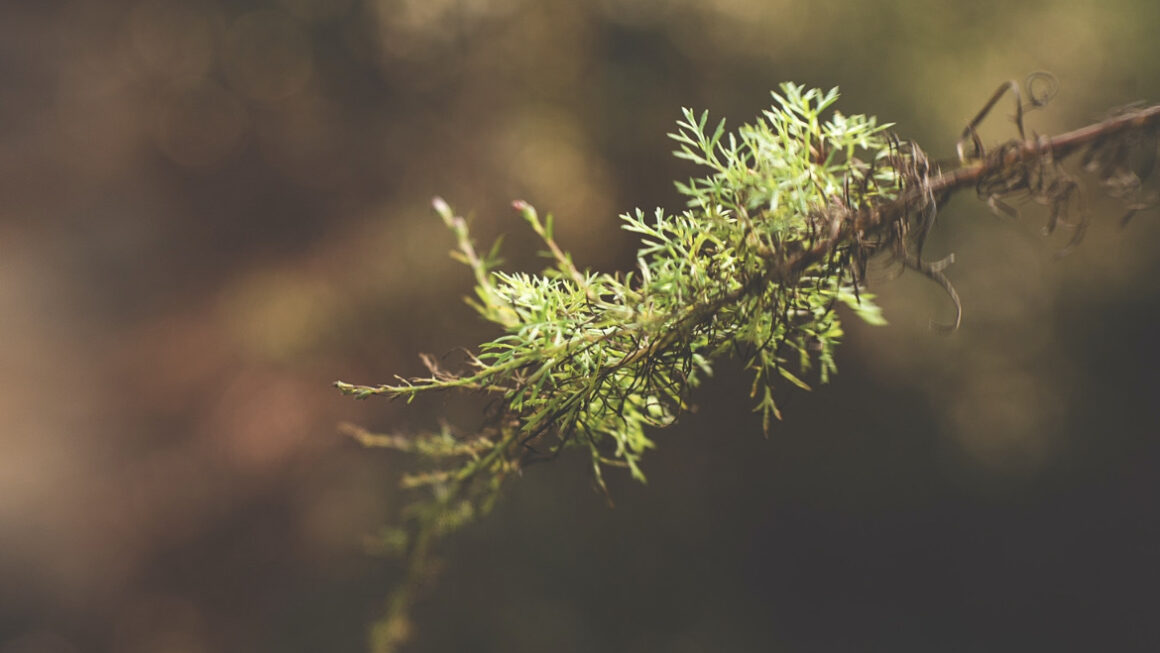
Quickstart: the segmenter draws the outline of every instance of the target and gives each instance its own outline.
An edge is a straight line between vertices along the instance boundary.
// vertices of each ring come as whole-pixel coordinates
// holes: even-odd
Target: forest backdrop
[[[1000,82],[1048,69],[1062,84],[1052,105],[1027,117],[1036,133],[1057,133],[1098,119],[1117,106],[1160,98],[1160,5],[1150,1],[997,2],[681,0],[270,0],[5,3],[0,25],[0,651],[359,651],[400,567],[364,554],[363,543],[403,501],[395,487],[405,457],[362,449],[336,432],[343,419],[384,431],[426,427],[441,417],[472,420],[472,405],[350,401],[329,387],[335,379],[373,383],[423,372],[418,352],[445,353],[495,335],[461,300],[472,279],[446,255],[453,242],[429,207],[436,193],[473,216],[481,242],[503,233],[510,266],[538,270],[535,239],[509,205],[518,197],[556,214],[557,237],[583,267],[630,269],[634,238],[618,229],[617,213],[680,204],[672,182],[696,172],[670,155],[669,133],[683,105],[745,123],[769,104],[768,91],[784,80],[841,90],[840,111],[875,115],[940,159]],[[530,468],[492,515],[448,541],[441,585],[418,607],[416,651],[696,651],[1143,650],[1160,635],[1153,616],[1160,584],[1160,421],[1154,413],[1160,354],[1154,338],[1160,298],[1160,229],[1155,212],[1141,213],[1123,230],[1093,184],[1086,195],[1094,223],[1080,249],[1057,260],[1063,240],[1042,238],[1039,208],[1006,222],[963,195],[941,212],[928,252],[957,254],[952,276],[967,309],[961,331],[943,338],[926,325],[950,310],[933,284],[879,265],[869,279],[891,325],[873,328],[851,319],[833,384],[783,399],[784,420],[765,440],[748,396],[748,378],[726,365],[693,397],[699,410],[662,434],[646,462],[650,485],[609,477],[616,508],[609,510],[580,458]],[[988,143],[1014,136],[1002,103],[982,130]]]

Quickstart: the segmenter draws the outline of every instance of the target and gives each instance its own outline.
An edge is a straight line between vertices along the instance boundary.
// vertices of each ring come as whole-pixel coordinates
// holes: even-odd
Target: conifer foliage
[[[942,164],[930,161],[917,145],[901,140],[874,118],[832,110],[839,94],[785,83],[773,95],[773,105],[754,121],[733,131],[686,108],[672,135],[676,156],[696,164],[704,175],[676,184],[687,204],[680,212],[636,210],[621,216],[623,228],[639,237],[635,269],[621,273],[594,272],[577,265],[553,238],[553,218],[518,200],[513,206],[543,242],[550,264],[538,275],[500,270],[498,244],[483,253],[472,239],[466,221],[439,198],[433,206],[456,240],[453,256],[470,268],[477,286],[469,304],[500,333],[471,353],[465,370],[447,370],[430,356],[422,357],[430,375],[375,386],[337,382],[339,390],[360,399],[376,396],[411,400],[420,395],[451,391],[483,394],[490,399],[486,413],[469,431],[447,425],[424,434],[379,434],[345,423],[341,429],[364,444],[409,452],[424,461],[424,470],[404,476],[403,485],[417,492],[402,524],[385,530],[382,547],[406,556],[408,573],[373,636],[376,651],[393,651],[407,636],[409,607],[432,570],[432,546],[437,539],[491,509],[505,483],[525,467],[572,450],[586,456],[600,488],[607,470],[620,468],[644,482],[644,459],[660,429],[673,423],[688,406],[690,392],[711,375],[714,363],[727,355],[742,360],[752,376],[751,397],[766,429],[780,414],[774,390],[826,381],[836,370],[834,354],[843,334],[838,303],[869,324],[886,324],[864,283],[867,260],[880,253],[940,284],[955,307],[954,321],[933,327],[956,329],[963,314],[959,298],[944,271],[954,257],[929,262],[922,249],[939,207],[954,192],[971,188],[996,212],[1014,215],[1009,199],[1028,196],[1048,207],[1047,231],[1070,226],[1077,242],[1087,221],[1078,205],[1080,183],[1061,165],[1067,155],[1083,150],[1081,164],[1113,195],[1126,201],[1127,217],[1155,202],[1143,185],[1155,163],[1160,107],[1121,109],[1105,121],[1055,138],[1026,138],[1022,112],[1042,106],[1054,92],[1054,79],[1040,73],[1028,78],[1026,101],[1016,83],[1003,84],[961,135],[957,160]],[[1008,92],[1013,97],[1018,138],[987,150],[974,130]]]

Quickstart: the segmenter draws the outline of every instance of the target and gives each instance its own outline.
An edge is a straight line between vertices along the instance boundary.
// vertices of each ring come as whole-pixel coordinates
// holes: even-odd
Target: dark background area
[[[558,238],[584,266],[628,270],[635,245],[615,216],[634,207],[681,206],[671,182],[698,172],[672,158],[666,136],[684,105],[744,123],[769,104],[768,91],[784,80],[843,90],[842,112],[875,114],[940,159],[1000,82],[1049,69],[1062,83],[1053,105],[1028,117],[1037,134],[1076,128],[1123,104],[1160,98],[1160,5],[1152,1],[997,2],[678,0],[276,0],[254,1],[15,2],[0,6],[0,653],[364,651],[366,630],[402,571],[397,562],[366,556],[362,543],[407,499],[394,488],[406,457],[361,449],[335,431],[343,419],[388,432],[425,428],[444,415],[470,427],[475,415],[453,402],[352,402],[328,386],[337,379],[370,384],[422,372],[418,352],[445,353],[496,335],[462,303],[470,276],[446,256],[453,242],[428,207],[436,193],[473,219],[481,243],[503,233],[511,267],[534,271],[536,244],[508,203],[519,197],[556,214]],[[612,477],[613,510],[593,488],[583,455],[529,468],[492,515],[445,542],[442,579],[418,607],[414,651],[905,651],[1156,650],[1160,539],[1156,319],[1160,305],[1159,225],[1153,211],[1118,229],[1118,213],[1089,182],[1085,198],[1094,222],[1082,247],[1066,259],[1053,256],[1068,236],[1042,237],[1042,210],[1026,205],[1022,221],[1002,221],[965,193],[942,212],[930,252],[958,254],[951,272],[967,308],[962,330],[943,338],[926,327],[951,309],[934,285],[879,264],[870,279],[891,324],[879,329],[851,321],[832,385],[783,395],[784,421],[764,440],[738,363],[724,361],[682,424],[654,435],[660,447],[645,460],[649,486]],[[1014,136],[1004,103],[983,130],[990,143]]]

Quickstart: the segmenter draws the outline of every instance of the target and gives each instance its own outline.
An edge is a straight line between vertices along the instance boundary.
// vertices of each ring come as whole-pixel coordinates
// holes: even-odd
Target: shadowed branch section
[[[366,445],[414,454],[427,468],[403,476],[403,486],[423,493],[377,541],[376,548],[406,556],[407,571],[373,637],[376,651],[393,651],[408,637],[410,605],[432,576],[431,547],[437,539],[490,509],[507,479],[531,464],[552,459],[568,448],[586,449],[597,485],[604,490],[603,470],[622,467],[643,482],[642,457],[654,444],[648,432],[670,425],[689,407],[690,394],[724,355],[740,359],[753,376],[751,396],[766,428],[781,415],[774,396],[786,383],[806,389],[835,373],[834,352],[844,332],[835,306],[843,303],[868,324],[885,324],[864,284],[868,259],[882,253],[941,285],[956,307],[955,321],[931,326],[952,331],[960,325],[963,305],[944,271],[954,258],[926,261],[922,249],[939,209],[955,192],[971,188],[996,213],[1016,215],[1008,200],[1027,196],[1049,208],[1048,233],[1061,224],[1075,229],[1071,245],[1080,239],[1087,221],[1079,202],[1080,184],[1061,161],[1082,151],[1081,166],[1127,206],[1129,216],[1156,203],[1143,184],[1154,168],[1160,107],[1123,109],[1104,121],[1054,137],[1026,138],[1023,111],[1041,107],[1054,93],[1054,79],[1039,73],[1029,78],[1026,104],[1015,82],[1004,83],[964,131],[953,163],[933,163],[915,143],[902,141],[872,117],[832,111],[839,94],[783,83],[769,111],[732,132],[685,108],[674,133],[675,155],[698,166],[705,174],[676,185],[688,202],[681,212],[637,210],[621,216],[624,229],[640,237],[635,270],[602,274],[578,267],[554,239],[552,215],[542,216],[524,201],[513,206],[545,244],[549,266],[537,275],[501,271],[497,246],[482,254],[471,239],[467,222],[439,198],[433,206],[457,240],[453,257],[470,267],[477,284],[469,304],[502,333],[469,355],[465,371],[448,371],[424,356],[430,376],[374,386],[337,382],[339,390],[360,399],[380,395],[410,401],[419,395],[450,390],[481,394],[490,400],[479,425],[463,434],[447,424],[429,434],[377,434],[350,424],[340,430]],[[1015,98],[1018,138],[986,150],[975,128],[1008,92]]]

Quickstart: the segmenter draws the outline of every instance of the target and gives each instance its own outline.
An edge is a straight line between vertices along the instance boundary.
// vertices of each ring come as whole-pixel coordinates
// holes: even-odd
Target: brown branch
[[[991,157],[930,178],[930,188],[936,195],[974,185],[987,176],[1039,157],[1047,153],[1058,159],[1063,159],[1083,147],[1120,133],[1160,126],[1160,104],[1131,112],[1051,138],[1043,137],[1037,140],[1027,140],[1016,143],[1016,147],[998,149],[1002,156]]]
[[[839,228],[831,230],[828,237],[784,260],[778,277],[782,279],[794,278],[811,265],[825,258],[839,245],[856,235],[880,232],[927,203],[929,198],[943,197],[968,187],[977,187],[981,181],[1046,156],[1058,161],[1100,141],[1126,132],[1160,127],[1160,105],[1132,111],[1055,137],[1041,137],[1035,140],[1012,141],[1005,146],[993,149],[990,155],[945,172],[936,166],[923,183],[911,185],[899,198],[838,216]]]

